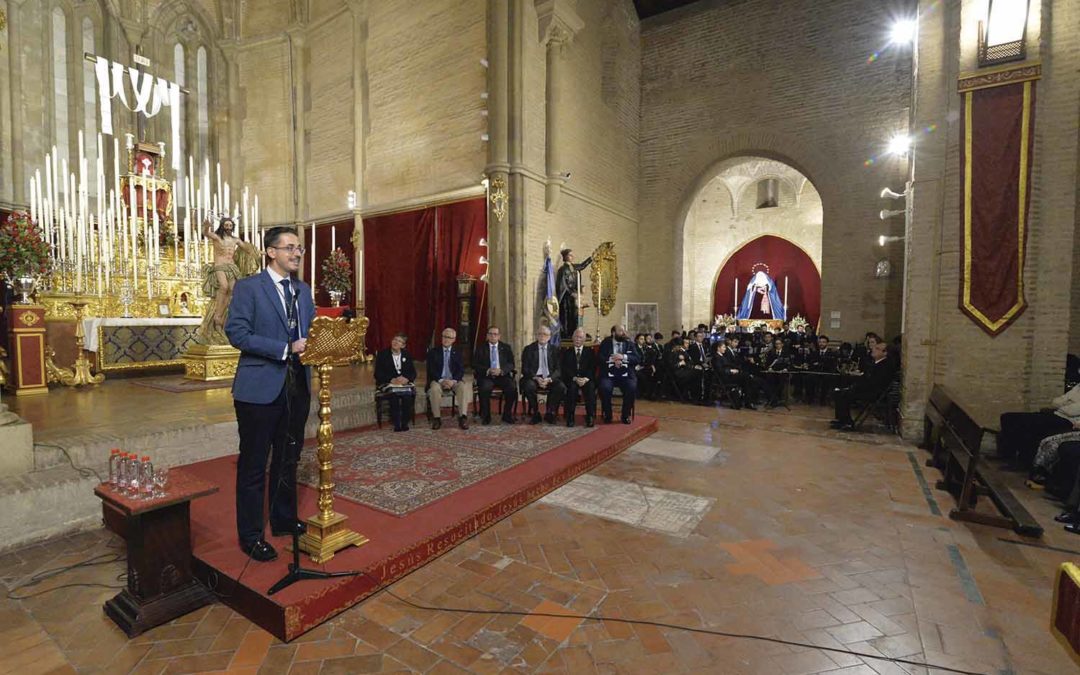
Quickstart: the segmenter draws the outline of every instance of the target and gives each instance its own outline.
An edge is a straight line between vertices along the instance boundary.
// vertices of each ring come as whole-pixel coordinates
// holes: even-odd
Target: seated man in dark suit
[[[512,407],[518,396],[514,379],[514,360],[512,348],[509,344],[500,341],[500,328],[492,326],[488,329],[486,342],[477,347],[473,357],[473,365],[479,398],[480,413],[482,424],[487,425],[491,422],[490,398],[495,387],[499,387],[503,392],[502,421],[506,424],[513,424]]]
[[[779,404],[792,368],[791,354],[780,337],[774,340],[772,349],[765,353],[763,363],[768,401],[767,407],[775,407]]]
[[[854,429],[854,423],[850,413],[851,406],[858,401],[869,404],[876,400],[891,385],[896,371],[887,355],[886,344],[876,341],[871,347],[871,364],[851,387],[835,390],[835,419],[830,425],[837,429]]]
[[[754,410],[764,386],[762,378],[757,374],[757,368],[749,359],[750,349],[745,345],[741,344],[740,338],[736,336],[731,339],[729,350],[734,368],[738,370],[737,379],[745,395],[743,403],[749,409]]]
[[[701,329],[693,333],[693,339],[687,346],[687,354],[695,370],[699,371],[701,376],[700,381],[696,389],[690,393],[692,399],[699,403],[705,403],[711,382],[711,361],[708,344],[705,340],[705,334]]]
[[[417,374],[412,358],[405,349],[407,337],[399,332],[393,337],[390,348],[379,351],[376,355],[374,376],[376,385],[388,398],[391,418],[395,432],[408,431],[408,419],[411,417],[415,401],[415,388],[414,384]]]
[[[703,375],[703,371],[695,367],[688,354],[682,338],[676,338],[666,358],[666,369],[675,388],[674,394],[681,396],[682,401],[693,400],[696,392],[700,390]]]
[[[612,423],[612,393],[614,388],[619,387],[623,400],[621,420],[624,424],[630,424],[637,387],[637,382],[635,368],[641,359],[634,342],[629,339],[624,326],[616,325],[612,336],[605,339],[600,346],[599,386],[604,422]]]
[[[594,423],[596,399],[596,365],[595,354],[591,348],[584,346],[586,332],[579,326],[572,335],[573,346],[563,351],[560,371],[566,386],[566,426],[572,428],[575,424],[575,413],[577,398],[580,391],[584,401],[585,411],[585,427],[592,427]]]
[[[472,398],[472,384],[464,379],[464,368],[460,353],[453,347],[457,332],[450,326],[441,331],[441,346],[429,348],[426,357],[429,415],[431,419],[431,429],[436,430],[441,428],[441,411],[442,397],[445,392],[453,391],[459,411],[458,424],[463,430],[468,428],[468,408]]]
[[[538,391],[546,389],[548,394],[544,419],[549,424],[554,422],[566,390],[560,374],[560,351],[558,346],[551,341],[551,329],[542,325],[537,332],[537,341],[526,346],[522,354],[522,376],[520,382],[521,391],[527,403],[527,407],[530,414],[530,424],[538,424],[541,419],[538,400]]]
[[[835,379],[821,373],[837,373],[837,356],[834,350],[829,349],[829,339],[827,335],[821,335],[817,338],[817,344],[807,355],[805,359],[806,370],[810,372],[804,376],[803,388],[805,400],[809,403],[819,400],[823,402],[827,388],[827,384]]]

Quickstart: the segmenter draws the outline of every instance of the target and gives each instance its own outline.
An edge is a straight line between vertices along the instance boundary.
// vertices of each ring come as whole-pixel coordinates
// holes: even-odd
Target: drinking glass
[[[168,470],[165,466],[156,470],[153,478],[154,484],[158,489],[155,493],[154,497],[161,497],[165,496],[165,487],[168,481]]]

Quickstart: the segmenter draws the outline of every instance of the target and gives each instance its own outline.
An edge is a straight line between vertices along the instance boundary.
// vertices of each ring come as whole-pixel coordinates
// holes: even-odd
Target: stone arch
[[[685,232],[687,216],[694,201],[703,188],[724,169],[726,163],[737,157],[746,156],[763,157],[784,163],[803,174],[818,192],[823,204],[823,211],[840,188],[832,181],[823,156],[797,138],[765,129],[739,129],[710,139],[706,142],[687,145],[688,159],[674,183],[680,197],[671,216],[674,220],[673,242],[674,246],[673,262],[678,272],[672,300],[677,314],[675,323],[684,323],[692,318],[683,316],[685,307]]]

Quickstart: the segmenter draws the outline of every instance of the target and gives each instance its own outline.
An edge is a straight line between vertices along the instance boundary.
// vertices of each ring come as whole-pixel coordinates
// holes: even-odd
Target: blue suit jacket
[[[442,372],[443,364],[443,350],[441,346],[437,346],[429,349],[426,355],[427,383],[431,383],[439,380]],[[449,368],[452,379],[456,381],[461,381],[464,377],[465,372],[460,353],[456,349],[452,347]]]
[[[636,345],[633,341],[629,339],[623,343],[624,347],[624,353],[627,357],[625,362],[626,368],[622,369],[614,369],[608,366],[608,362],[614,352],[614,342],[612,337],[607,337],[601,343],[599,353],[600,377],[625,377],[636,380],[635,366],[642,361]]]
[[[235,286],[224,331],[233,346],[242,351],[232,389],[234,399],[246,403],[267,404],[275,400],[283,388],[287,368],[283,355],[289,342],[289,333],[285,310],[274,282],[267,271],[238,280]],[[315,314],[310,287],[305,283],[294,278],[292,284],[297,297],[297,313],[302,338],[307,336]],[[310,382],[310,368],[305,368],[305,376]]]

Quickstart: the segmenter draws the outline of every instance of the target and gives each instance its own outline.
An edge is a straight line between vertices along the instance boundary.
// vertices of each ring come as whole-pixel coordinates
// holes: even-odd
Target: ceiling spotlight
[[[487,68],[489,67],[489,63],[487,59],[485,58],[481,58],[480,61],[480,65],[481,63],[482,67]]]
[[[489,186],[489,179],[485,176],[481,181],[480,183],[482,187],[486,190]]]
[[[485,132],[486,133],[481,133],[481,141],[484,142],[488,142],[490,137],[489,138],[489,134]]]
[[[356,192],[353,190],[349,190],[347,194],[347,205],[348,209],[352,210],[356,208]]]
[[[887,187],[882,190],[880,194],[880,198],[885,199],[883,198],[897,199],[906,198],[907,194],[905,189],[905,193],[898,193]]]
[[[886,220],[892,217],[905,215],[905,210],[881,210],[879,213],[879,220]]]
[[[905,135],[899,135],[891,138],[886,149],[888,153],[900,156],[905,156],[908,152],[911,145],[911,140],[909,136]]]
[[[479,260],[479,264],[484,265],[485,265],[489,264],[488,259],[484,256],[480,256]]]
[[[898,20],[893,24],[890,34],[890,41],[894,44],[909,44],[913,42],[915,38],[917,30],[917,25],[915,21],[911,20]]]
[[[479,241],[479,246],[484,247],[488,247],[488,243],[485,237],[482,237]]]

